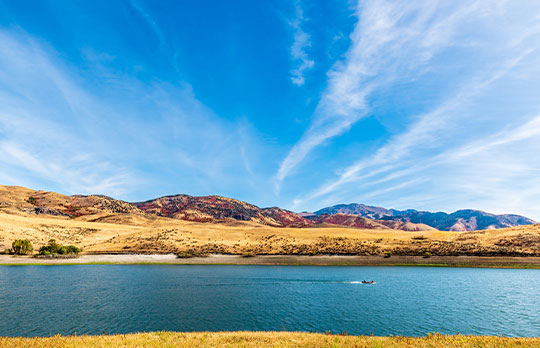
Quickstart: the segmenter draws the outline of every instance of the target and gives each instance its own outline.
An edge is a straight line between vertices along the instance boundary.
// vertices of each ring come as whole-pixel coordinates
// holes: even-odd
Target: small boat
[[[374,281],[362,281],[362,284],[376,284],[376,282]]]

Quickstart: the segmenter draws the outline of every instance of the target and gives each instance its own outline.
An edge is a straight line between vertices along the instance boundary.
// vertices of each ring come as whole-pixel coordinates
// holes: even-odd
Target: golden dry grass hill
[[[399,230],[401,222],[389,227],[373,220],[339,214],[318,223],[306,223],[299,215],[277,208],[262,209],[244,202],[216,196],[210,196],[199,199],[190,196],[180,195],[134,204],[103,196],[67,196],[52,192],[37,191],[21,187],[0,186],[0,251],[11,246],[14,239],[29,239],[36,249],[53,239],[64,244],[73,244],[82,248],[84,253],[170,253],[187,252],[195,254],[223,253],[228,254],[309,255],[382,255],[389,253],[396,255],[469,255],[492,256],[540,256],[540,225],[529,225],[510,228],[460,232],[434,230],[428,226],[423,228],[409,224],[407,231]],[[347,222],[353,221],[350,226],[341,226],[334,223],[339,220]],[[360,223],[363,227],[353,227]]]

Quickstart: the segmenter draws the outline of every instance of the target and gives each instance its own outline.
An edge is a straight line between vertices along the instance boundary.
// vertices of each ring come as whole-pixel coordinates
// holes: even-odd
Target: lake
[[[219,331],[228,330],[331,331],[336,333],[417,336],[432,332],[516,336],[540,336],[540,270],[413,267],[248,266],[197,265],[77,265],[73,266],[0,266],[0,336],[47,336],[57,334],[105,334],[156,331]],[[361,280],[376,280],[374,285],[360,284]]]

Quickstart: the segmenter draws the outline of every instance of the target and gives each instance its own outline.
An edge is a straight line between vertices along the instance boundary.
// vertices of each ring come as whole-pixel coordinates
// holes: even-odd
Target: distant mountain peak
[[[369,218],[374,219],[379,219],[386,216],[393,216],[398,211],[391,209],[387,209],[382,207],[372,206],[367,205],[358,203],[350,203],[348,204],[340,204],[325,208],[319,210],[315,212],[316,215],[331,214],[347,214],[358,215]]]
[[[356,203],[339,204],[321,209],[314,213],[318,215],[329,214],[351,214],[377,220],[392,221],[398,221],[404,223],[424,224],[440,230],[457,231],[465,231],[511,227],[523,225],[535,224],[535,221],[526,217],[514,214],[505,214],[499,215],[493,214],[479,210],[469,209],[462,209],[452,213],[420,211],[412,209],[403,210],[387,209],[382,207],[372,206]]]

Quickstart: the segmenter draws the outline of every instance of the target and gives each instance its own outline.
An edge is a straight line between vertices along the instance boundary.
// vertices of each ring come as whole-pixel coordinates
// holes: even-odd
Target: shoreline
[[[287,265],[302,266],[412,266],[437,267],[503,268],[540,269],[540,257],[507,257],[477,256],[434,256],[427,258],[420,256],[392,256],[388,258],[381,256],[356,256],[334,255],[305,256],[297,255],[259,255],[248,257],[237,255],[212,254],[205,257],[178,258],[173,254],[84,254],[75,258],[57,259],[44,259],[25,256],[0,255],[0,266],[49,265],[85,265],[100,264],[135,265],[139,264],[158,265],[264,265],[283,266]]]

